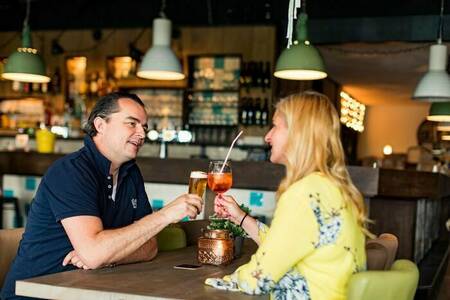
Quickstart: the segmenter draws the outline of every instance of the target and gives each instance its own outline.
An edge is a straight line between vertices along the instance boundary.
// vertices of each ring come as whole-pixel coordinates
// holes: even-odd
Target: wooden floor
[[[450,300],[450,264],[449,262],[448,267],[445,276],[442,282],[438,298],[436,299],[439,300]]]

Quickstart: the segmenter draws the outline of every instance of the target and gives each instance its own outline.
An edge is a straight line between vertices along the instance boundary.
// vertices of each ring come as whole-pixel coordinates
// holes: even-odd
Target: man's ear
[[[97,132],[101,134],[104,130],[105,125],[106,121],[102,118],[100,117],[96,117],[93,122],[95,128]]]

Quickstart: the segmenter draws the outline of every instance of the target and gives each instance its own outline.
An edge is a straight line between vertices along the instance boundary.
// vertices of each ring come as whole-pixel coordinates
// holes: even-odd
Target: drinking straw
[[[219,173],[223,173],[223,170],[226,164],[232,149],[235,143],[241,135],[243,133],[242,129],[237,136],[236,136],[231,145],[229,149],[223,164],[221,169]]]

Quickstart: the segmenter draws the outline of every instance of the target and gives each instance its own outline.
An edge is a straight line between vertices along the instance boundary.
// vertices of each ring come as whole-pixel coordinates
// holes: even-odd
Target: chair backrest
[[[366,242],[367,266],[367,270],[389,270],[391,267],[395,259],[398,247],[398,240],[396,236],[388,233],[384,233],[375,239],[371,239]]]
[[[16,255],[20,240],[21,240],[23,232],[24,232],[24,228],[20,228],[16,229],[6,229],[0,230],[0,290],[3,285],[4,279],[10,267],[12,261]]]
[[[348,285],[347,298],[349,300],[357,300],[361,299],[368,300],[376,300],[380,299],[387,300],[411,300],[413,299],[418,285],[419,273],[417,266],[412,262],[408,260],[396,260],[391,269],[386,271],[365,271],[354,274],[351,277]]]
[[[187,246],[197,245],[198,238],[202,236],[202,230],[207,228],[206,227],[209,225],[210,221],[208,220],[195,220],[191,221],[183,222],[179,223],[184,230],[186,234],[187,240]]]
[[[186,235],[182,227],[178,224],[171,224],[166,227],[157,234],[158,251],[162,252],[165,251],[169,251],[178,249],[186,247]]]

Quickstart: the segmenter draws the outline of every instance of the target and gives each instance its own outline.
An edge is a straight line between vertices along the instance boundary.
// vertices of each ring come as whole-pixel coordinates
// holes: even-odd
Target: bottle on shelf
[[[263,79],[264,74],[263,69],[263,62],[261,61],[259,61],[256,68],[255,73],[256,82],[255,83],[255,87],[263,87]]]
[[[261,100],[258,96],[258,98],[254,99],[253,105],[254,109],[254,122],[252,122],[256,125],[261,125],[261,119],[262,111],[260,103],[261,105]]]
[[[261,126],[267,126],[269,123],[269,119],[268,121],[269,116],[268,101],[268,100],[266,97],[263,101],[263,106],[261,112]]]
[[[241,101],[242,101],[240,112],[239,114],[240,120],[239,120],[241,124],[246,125],[247,123],[247,113],[248,115],[247,106],[247,98],[245,97],[243,97]]]
[[[248,90],[253,84],[253,76],[252,76],[254,68],[254,62],[251,61],[247,63],[247,69],[245,73],[246,73],[245,82],[245,86]]]
[[[263,88],[268,89],[270,88],[271,82],[271,78],[272,74],[271,71],[270,62],[266,62],[265,68],[263,74]]]
[[[249,98],[248,102],[247,111],[247,121],[245,125],[253,125],[254,123],[254,117],[255,113],[253,103],[252,98]]]

